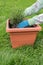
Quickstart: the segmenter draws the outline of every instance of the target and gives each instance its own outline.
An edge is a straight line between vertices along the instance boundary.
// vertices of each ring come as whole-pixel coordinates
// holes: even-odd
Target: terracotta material
[[[41,28],[38,24],[36,27],[24,28],[9,28],[9,23],[10,21],[8,19],[7,24],[6,31],[10,33],[10,37],[13,49],[14,48],[15,48],[26,45],[34,45],[34,41],[35,42],[38,31],[42,30],[41,29]]]

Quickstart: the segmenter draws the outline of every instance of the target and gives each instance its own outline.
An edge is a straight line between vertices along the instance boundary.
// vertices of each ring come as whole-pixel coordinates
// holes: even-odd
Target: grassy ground
[[[11,44],[9,37],[9,35],[10,34],[6,33],[6,21],[10,16],[12,12],[13,12],[15,8],[20,8],[24,9],[29,6],[36,1],[34,0],[29,0],[31,1],[27,0],[26,1],[24,0],[0,0],[0,65],[43,65],[43,31],[39,32],[38,36],[37,37],[36,41],[33,47],[31,46],[24,46],[17,49],[12,49]],[[42,10],[37,13],[38,14],[43,12],[43,10]],[[35,14],[31,16],[28,17],[31,17],[35,15],[37,14]],[[42,27],[43,29],[43,25],[41,25]]]

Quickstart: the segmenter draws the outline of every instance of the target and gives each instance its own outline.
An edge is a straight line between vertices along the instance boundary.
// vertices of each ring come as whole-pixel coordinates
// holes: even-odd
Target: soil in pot
[[[17,24],[15,24],[12,26],[9,22],[9,28],[16,28],[17,26]],[[27,26],[23,28],[27,28],[30,27],[28,28],[32,27],[32,28],[37,26],[38,25],[34,25],[30,26]]]

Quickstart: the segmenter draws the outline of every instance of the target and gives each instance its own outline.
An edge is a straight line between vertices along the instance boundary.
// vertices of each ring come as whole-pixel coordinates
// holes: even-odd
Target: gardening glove
[[[30,15],[34,13],[36,13],[41,9],[43,8],[43,0],[37,0],[33,5],[25,9],[24,14],[25,16]]]
[[[41,15],[34,16],[34,17],[27,20],[22,21],[22,22],[17,25],[18,28],[23,28],[27,26],[31,26],[36,24],[40,24],[43,23],[43,14],[39,14]]]
[[[17,28],[23,28],[29,25],[28,20],[25,20],[23,21],[17,25]]]

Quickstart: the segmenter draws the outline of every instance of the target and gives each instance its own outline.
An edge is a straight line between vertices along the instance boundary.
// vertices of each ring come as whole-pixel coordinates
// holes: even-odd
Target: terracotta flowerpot
[[[26,45],[34,45],[34,43],[36,39],[37,34],[41,29],[42,28],[38,25],[35,27],[22,28],[11,28],[9,27],[9,23],[10,21],[8,19],[7,24],[6,31],[10,33],[10,37],[13,49],[14,48],[15,48]]]

